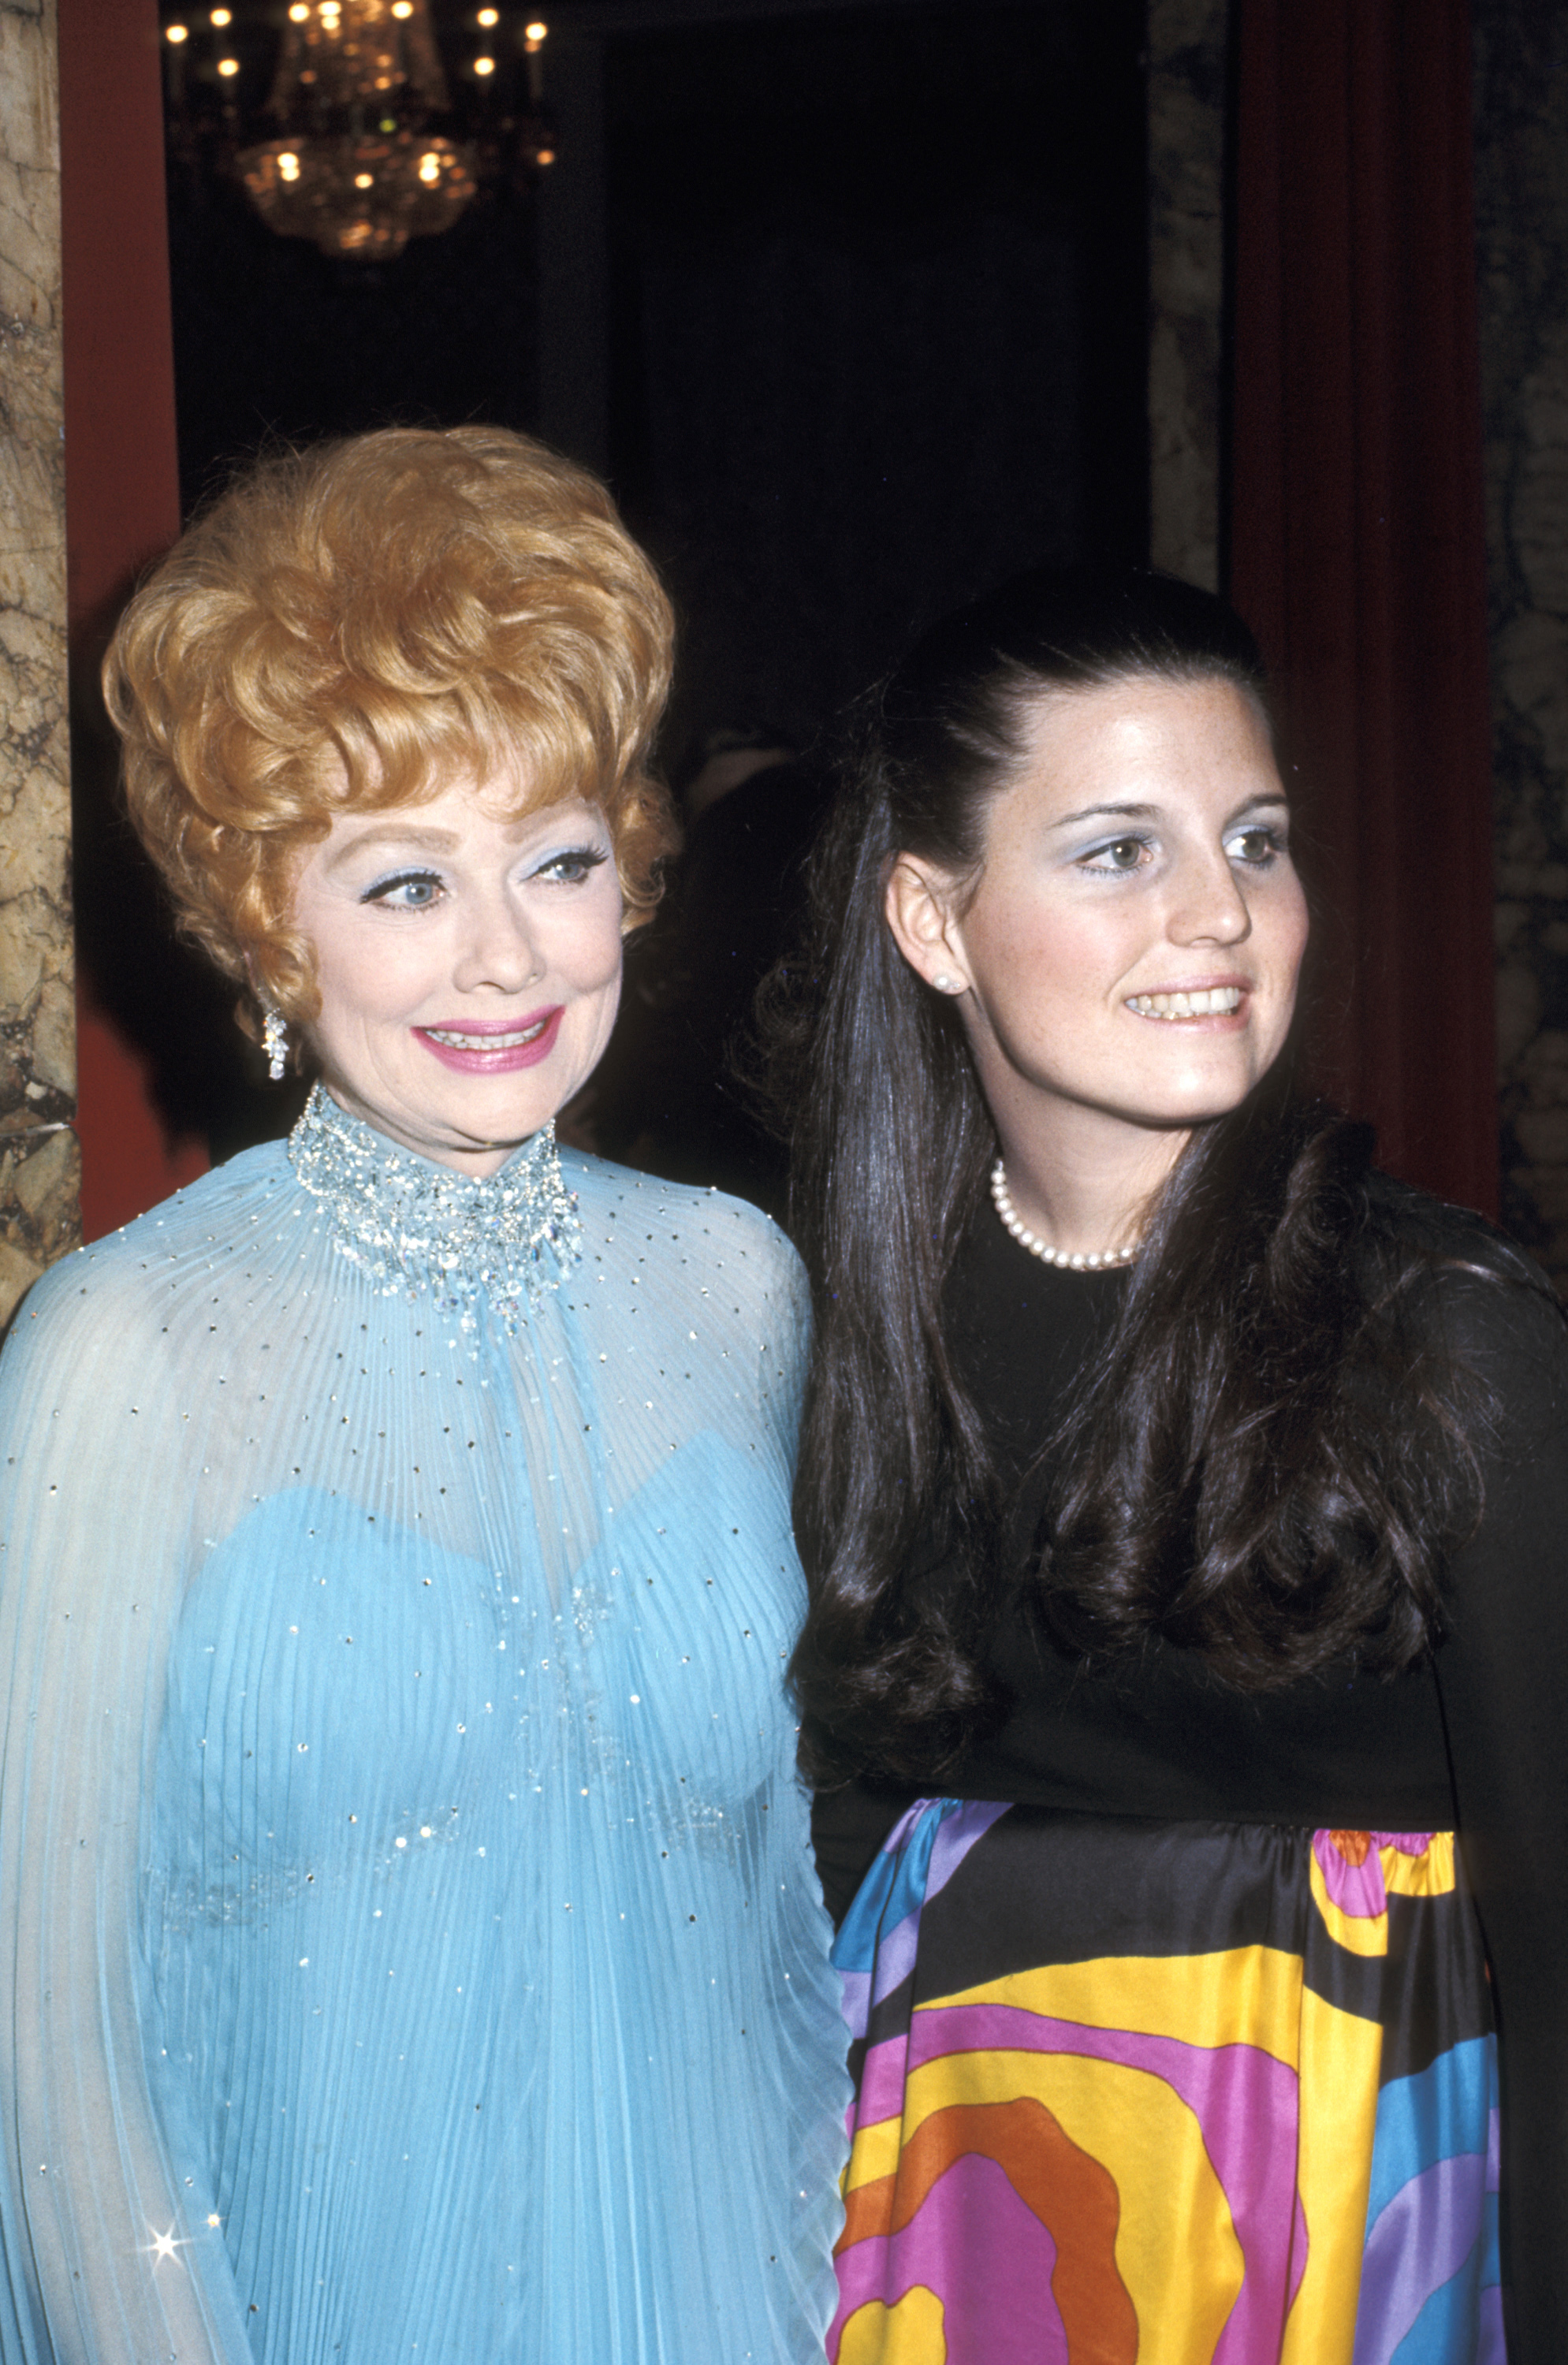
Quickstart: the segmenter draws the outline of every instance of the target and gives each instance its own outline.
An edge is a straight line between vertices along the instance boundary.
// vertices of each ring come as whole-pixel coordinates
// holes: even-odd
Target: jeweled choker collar
[[[317,1083],[286,1146],[297,1180],[328,1211],[335,1250],[363,1272],[381,1295],[431,1295],[468,1330],[476,1328],[481,1300],[509,1332],[559,1283],[581,1252],[582,1228],[575,1197],[563,1182],[553,1121],[534,1135],[495,1174],[468,1176],[418,1157],[344,1110]]]

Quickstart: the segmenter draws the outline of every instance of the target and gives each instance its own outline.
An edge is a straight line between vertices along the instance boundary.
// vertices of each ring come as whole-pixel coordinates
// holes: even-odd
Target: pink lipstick
[[[457,1071],[481,1075],[506,1074],[534,1066],[546,1059],[554,1048],[564,1013],[564,1005],[555,1005],[510,1020],[454,1022],[437,1026],[417,1026],[411,1031],[443,1065]]]

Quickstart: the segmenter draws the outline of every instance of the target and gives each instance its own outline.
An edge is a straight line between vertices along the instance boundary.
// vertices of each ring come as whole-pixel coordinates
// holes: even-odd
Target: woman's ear
[[[888,925],[904,959],[931,988],[946,994],[960,994],[969,988],[953,913],[953,887],[944,872],[908,854],[897,857],[888,878],[883,906]]]

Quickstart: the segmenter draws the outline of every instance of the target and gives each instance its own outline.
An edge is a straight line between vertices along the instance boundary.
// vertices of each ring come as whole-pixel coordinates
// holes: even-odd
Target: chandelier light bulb
[[[435,128],[455,111],[431,18],[434,0],[271,0],[287,27],[271,95],[272,138],[235,140],[234,159],[248,196],[267,226],[283,237],[308,239],[330,258],[383,263],[401,254],[409,240],[442,233],[464,213],[498,148],[498,129],[512,139],[515,127],[494,123],[495,96],[505,76],[497,30],[483,31],[462,69],[469,114],[487,123],[487,140],[477,136],[477,124],[448,133]],[[499,27],[509,13],[503,6],[466,1],[466,24]],[[538,151],[518,140],[520,161],[537,166]],[[532,101],[540,104],[537,68],[532,70]],[[538,138],[543,127],[531,118],[523,131]]]
[[[543,42],[547,36],[548,27],[543,21],[535,20],[528,23],[524,28],[525,39],[532,43],[536,44]]]
[[[240,61],[231,57],[226,57],[218,61],[218,71],[220,75],[230,79],[240,73]]]
[[[210,10],[210,23],[217,28],[227,28],[232,21],[232,12],[224,6]]]
[[[178,45],[184,43],[188,38],[188,28],[183,24],[174,23],[165,28],[165,39],[172,44]]]

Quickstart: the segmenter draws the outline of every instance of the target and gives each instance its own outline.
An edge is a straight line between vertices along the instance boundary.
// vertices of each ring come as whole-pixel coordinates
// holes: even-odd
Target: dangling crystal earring
[[[263,1008],[263,1048],[267,1058],[269,1079],[274,1082],[283,1080],[286,1070],[287,1039],[286,1023],[278,1012],[269,1006]]]

